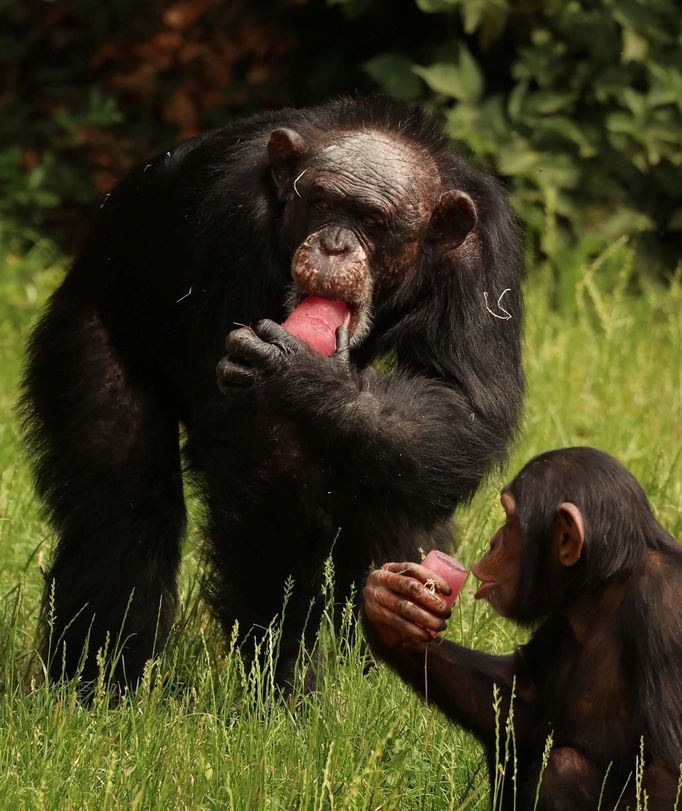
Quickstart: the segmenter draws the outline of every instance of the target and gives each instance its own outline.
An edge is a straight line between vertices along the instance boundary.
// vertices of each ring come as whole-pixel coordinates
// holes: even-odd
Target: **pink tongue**
[[[327,356],[333,355],[336,349],[336,329],[340,326],[349,322],[351,313],[349,306],[344,302],[311,296],[305,298],[289,316],[283,324],[286,330],[303,341],[320,354]]]

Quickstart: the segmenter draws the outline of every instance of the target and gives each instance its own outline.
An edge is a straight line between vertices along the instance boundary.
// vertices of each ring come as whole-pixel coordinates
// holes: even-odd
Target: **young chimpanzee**
[[[546,811],[596,809],[600,795],[603,808],[624,808],[635,801],[635,764],[643,738],[644,764],[642,789],[648,794],[648,809],[673,809],[682,760],[682,548],[655,520],[643,491],[633,477],[613,458],[593,448],[579,447],[548,452],[533,458],[501,493],[507,520],[491,540],[489,551],[470,570],[482,581],[474,597],[487,599],[499,614],[524,624],[542,621],[529,642],[507,657],[487,655],[448,641],[434,641],[425,628],[440,633],[450,612],[436,590],[448,595],[449,585],[416,563],[390,563],[370,574],[364,593],[365,628],[373,650],[421,693],[428,679],[428,694],[448,716],[473,733],[486,748],[491,786],[499,775],[495,765],[496,718],[493,706],[493,685],[498,685],[503,699],[502,721],[504,725],[512,695],[517,768],[516,800],[511,782],[512,766],[507,763],[502,808],[533,809],[547,737],[553,735],[551,753],[542,774],[537,808]]]
[[[25,400],[37,482],[58,533],[57,553],[47,577],[46,605],[53,620],[50,674],[76,674],[87,639],[82,678],[89,681],[97,675],[96,653],[108,635],[125,643],[115,678],[136,681],[148,657],[163,644],[174,615],[180,546],[185,520],[178,429],[184,428],[188,463],[206,498],[212,570],[209,593],[223,627],[262,631],[281,610],[286,578],[295,579],[281,642],[279,679],[289,679],[313,595],[318,594],[323,561],[333,551],[340,598],[371,564],[406,556],[448,541],[448,519],[455,506],[474,492],[485,472],[502,459],[517,424],[523,391],[520,351],[522,269],[518,228],[498,184],[447,151],[442,135],[417,112],[383,100],[342,100],[322,107],[264,114],[189,141],[139,167],[108,196],[79,257],[31,338]],[[298,340],[278,325],[291,311],[305,326]],[[334,356],[336,331],[343,339]]]

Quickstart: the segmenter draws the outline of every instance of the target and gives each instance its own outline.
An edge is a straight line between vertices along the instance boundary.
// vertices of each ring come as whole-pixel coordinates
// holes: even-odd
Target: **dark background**
[[[678,263],[682,229],[681,139],[682,127],[682,62],[679,7],[674,0],[517,1],[505,0],[329,0],[112,0],[106,4],[88,0],[4,0],[0,8],[0,209],[4,229],[12,240],[28,243],[47,236],[68,251],[75,249],[84,227],[102,197],[129,167],[181,139],[264,108],[314,104],[339,94],[385,92],[421,104],[439,116],[458,149],[505,180],[528,233],[529,248],[559,270],[566,256],[596,257],[619,239],[636,245],[640,266],[660,277],[672,273]]]

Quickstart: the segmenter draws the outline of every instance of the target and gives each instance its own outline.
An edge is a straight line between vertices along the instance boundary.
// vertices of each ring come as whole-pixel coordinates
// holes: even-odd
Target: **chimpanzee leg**
[[[82,681],[92,681],[98,674],[97,653],[109,638],[109,658],[117,639],[123,650],[111,674],[115,681],[133,683],[141,675],[145,661],[163,646],[171,625],[176,602],[176,574],[179,562],[179,544],[185,522],[176,419],[159,396],[153,374],[132,368],[115,346],[94,305],[82,300],[65,286],[54,297],[52,306],[34,334],[30,348],[24,400],[29,447],[32,452],[37,488],[44,498],[57,533],[56,555],[47,576],[43,608],[44,652],[52,678],[73,677],[82,668]]]
[[[212,564],[212,572],[207,584],[209,598],[228,638],[235,622],[239,623],[240,639],[245,640],[244,652],[249,659],[256,644],[264,642],[268,626],[281,636],[272,638],[276,643],[276,660],[275,679],[278,686],[288,688],[293,685],[297,659],[303,642],[308,653],[312,650],[321,615],[320,575],[321,565],[308,568],[294,558],[287,560],[271,548],[264,548],[254,541],[252,533],[262,538],[270,534],[280,542],[282,551],[289,550],[300,541],[300,536],[282,532],[282,524],[276,521],[267,521],[262,513],[258,516],[244,513],[245,524],[238,526],[212,522],[210,559]],[[264,646],[260,654],[267,657],[269,650]],[[285,600],[288,580],[292,589]]]
[[[544,770],[540,786],[537,807],[538,811],[591,811],[596,807],[601,785],[601,780],[597,769],[582,753],[570,747],[559,747],[551,752],[547,765]],[[528,805],[523,802],[517,807],[533,807],[532,799],[535,795],[536,786],[526,787],[528,795],[524,800]]]
[[[324,562],[331,550],[336,531],[320,507],[319,482],[315,465],[301,463],[299,450],[279,428],[267,425],[254,416],[254,407],[243,403],[237,397],[220,398],[212,416],[204,414],[190,434],[189,453],[193,465],[201,471],[209,506],[209,560],[211,567],[207,582],[207,595],[228,638],[237,620],[241,639],[247,641],[244,650],[248,656],[274,620],[281,624],[275,677],[278,685],[287,689],[291,686],[303,638],[308,652],[312,649],[321,614],[321,578]],[[284,606],[285,590],[288,579],[293,584]]]

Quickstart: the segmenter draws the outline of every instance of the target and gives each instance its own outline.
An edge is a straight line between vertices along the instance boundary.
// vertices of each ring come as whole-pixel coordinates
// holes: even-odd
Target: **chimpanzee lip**
[[[492,592],[496,589],[497,585],[495,581],[482,581],[480,585],[474,595],[474,598],[478,600],[484,598],[489,597]]]

